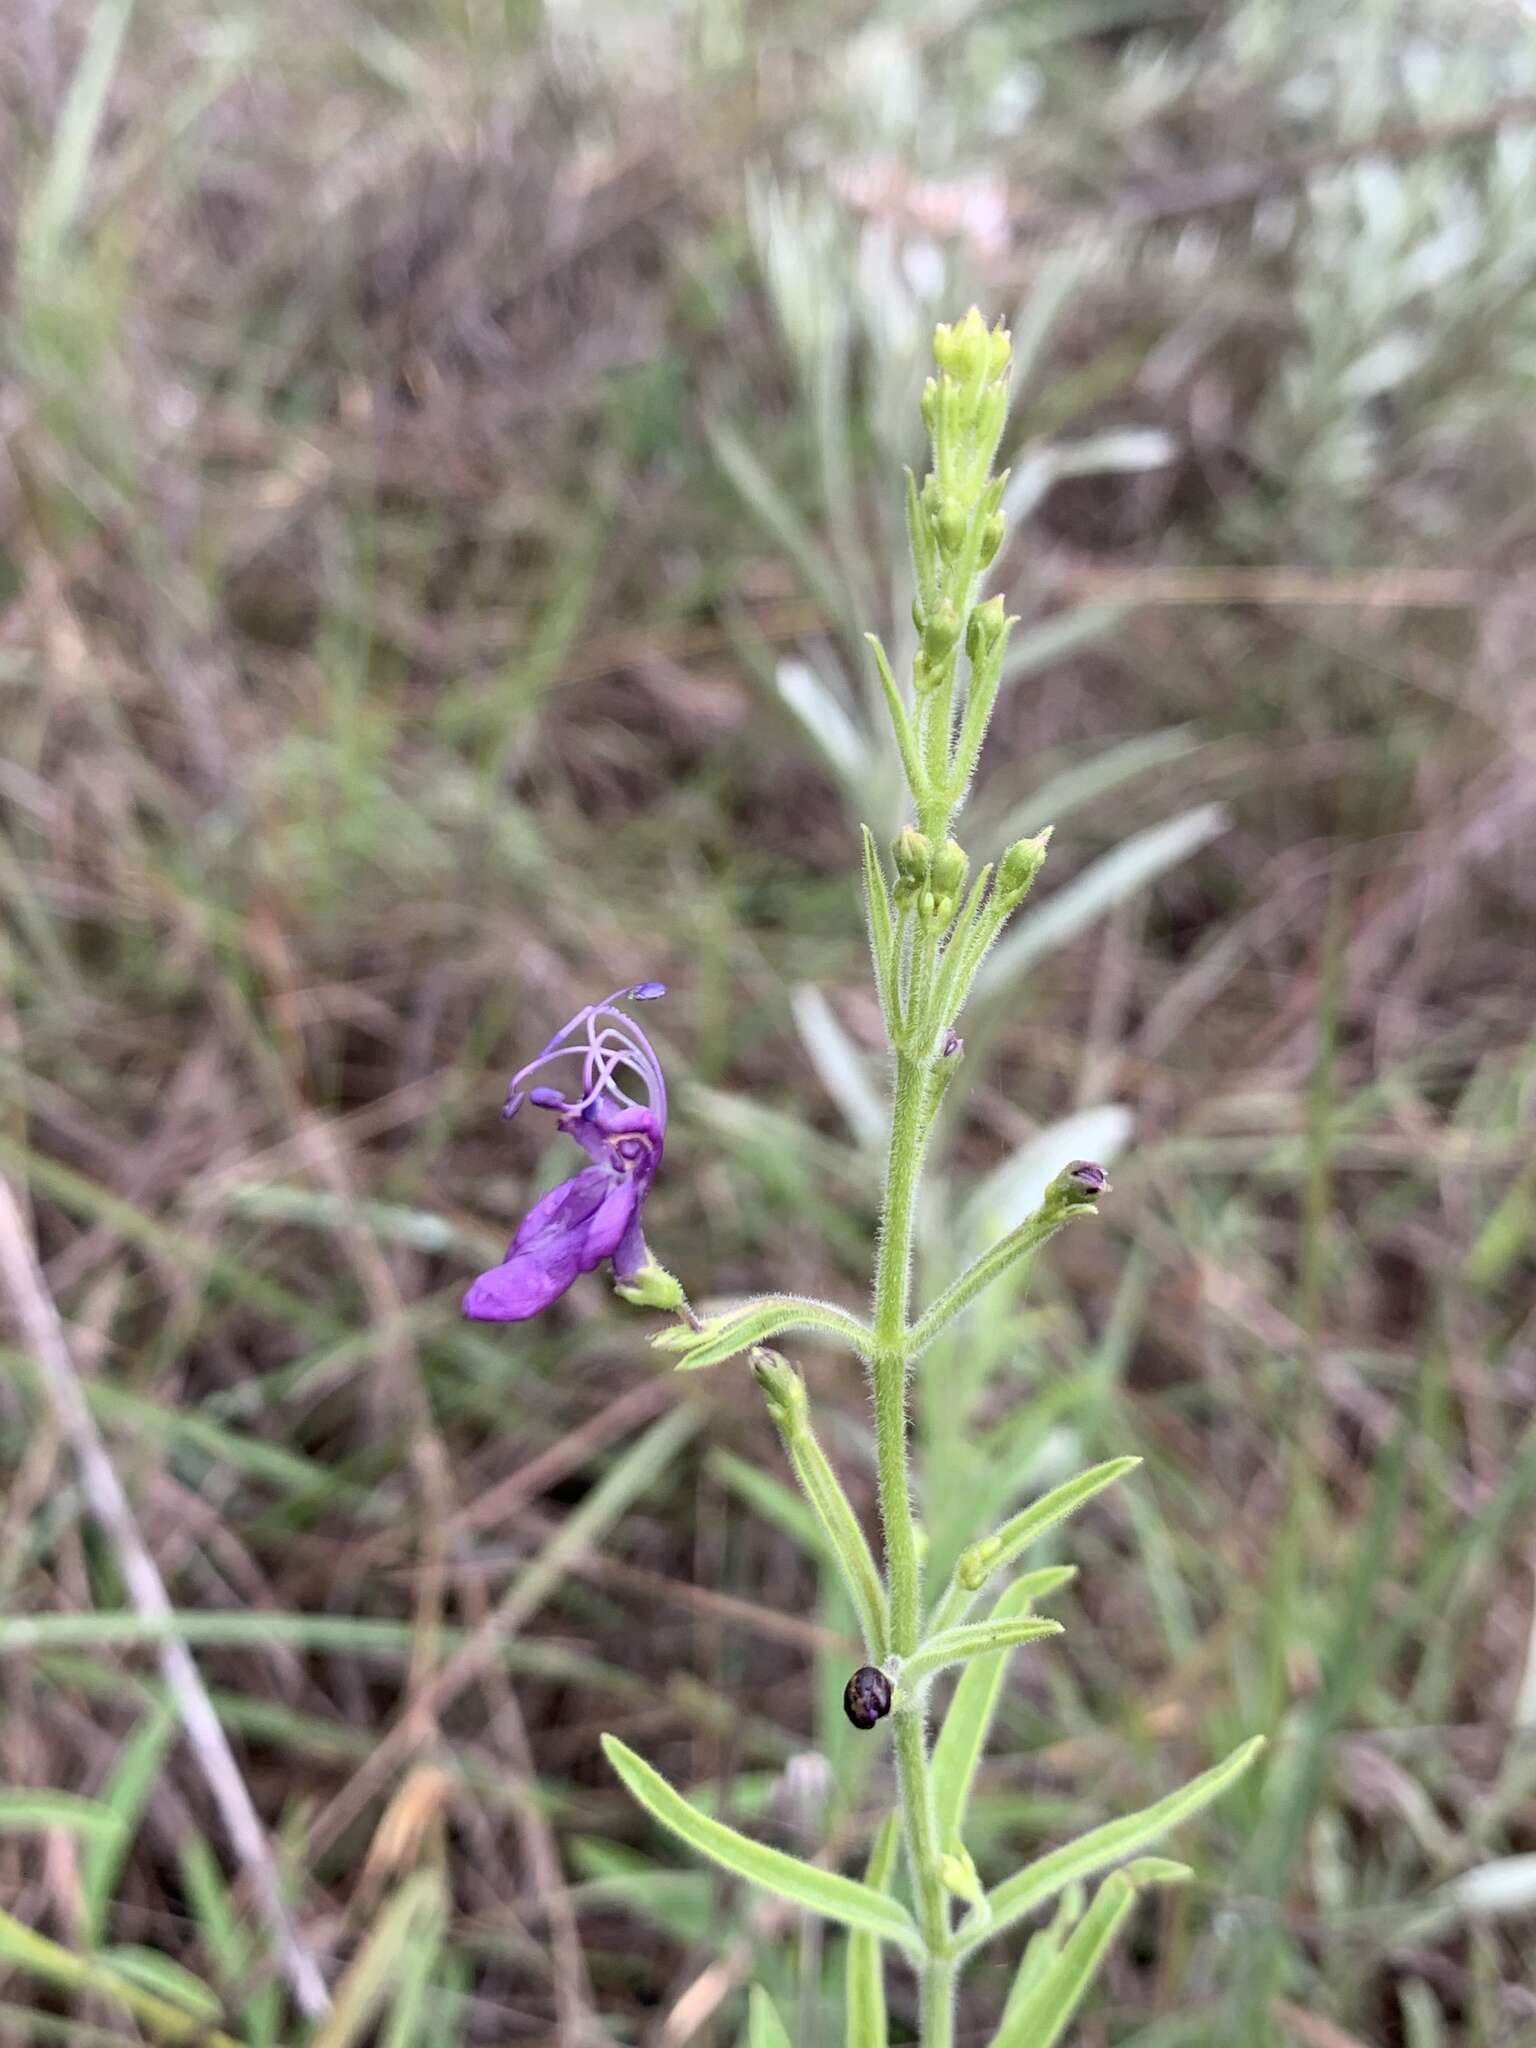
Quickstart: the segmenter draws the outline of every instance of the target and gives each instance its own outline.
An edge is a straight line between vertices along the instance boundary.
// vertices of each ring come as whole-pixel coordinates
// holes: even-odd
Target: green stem
[[[1069,1207],[1057,1206],[1035,1212],[983,1254],[924,1312],[910,1338],[910,1356],[917,1357],[944,1329],[982,1290],[1011,1265],[1036,1251],[1075,1216],[1097,1214],[1096,1206],[1088,1201]]]
[[[954,2048],[954,1992],[956,1965],[949,1959],[932,1959],[923,1966],[921,1986],[921,2023],[920,2038],[924,2048]]]
[[[911,1657],[920,1637],[921,1573],[908,1470],[906,1381],[911,1347],[907,1319],[914,1215],[926,1133],[931,1060],[898,1052],[887,1172],[875,1283],[873,1375],[880,1505],[885,1538],[891,1648],[897,1657]],[[924,2048],[947,2048],[952,2039],[952,1968],[947,1961],[950,1933],[948,1897],[939,1874],[940,1850],[929,1770],[922,1701],[902,1695],[898,1678],[898,1701],[893,1718],[905,1842],[929,1958],[925,1973],[943,1971],[932,2001],[924,1988]],[[920,956],[914,971],[920,973],[927,963]]]
[[[908,1475],[906,1393],[908,1353],[907,1313],[915,1205],[922,1150],[927,1063],[898,1052],[888,1162],[875,1278],[873,1371],[880,1505],[886,1545],[892,1648],[897,1655],[909,1655],[917,1646],[920,1610],[920,1571]],[[922,971],[920,962],[914,964],[914,982]]]

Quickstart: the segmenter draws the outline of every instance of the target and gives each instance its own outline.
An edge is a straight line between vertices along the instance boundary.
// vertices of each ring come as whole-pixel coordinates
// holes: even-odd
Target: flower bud
[[[749,1354],[750,1368],[762,1392],[773,1419],[780,1429],[791,1432],[803,1423],[808,1413],[808,1395],[802,1375],[779,1354],[758,1345]]]
[[[921,889],[928,879],[928,872],[934,863],[934,842],[914,825],[908,825],[890,851],[897,871],[897,881],[902,881],[914,889]]]
[[[934,522],[934,528],[941,550],[948,556],[957,555],[964,543],[968,523],[964,509],[954,497],[945,497],[940,504]]]
[[[989,375],[994,380],[1004,377],[1011,366],[1012,354],[1011,333],[1000,318],[989,336]]]
[[[1094,1162],[1079,1160],[1069,1163],[1052,1181],[1047,1188],[1043,1206],[1064,1215],[1093,1206],[1100,1195],[1112,1192],[1110,1181],[1104,1169]]]
[[[973,306],[959,323],[938,326],[934,339],[934,355],[941,369],[962,383],[987,375],[992,358],[993,342],[979,309]]]
[[[961,1554],[956,1567],[956,1575],[961,1585],[968,1591],[975,1592],[982,1588],[994,1569],[1002,1548],[1000,1538],[991,1536],[970,1546]]]
[[[960,621],[952,603],[945,599],[935,612],[928,617],[922,629],[923,654],[929,663],[941,663],[954,648],[960,637]]]
[[[972,613],[967,627],[966,651],[973,664],[981,664],[988,661],[1009,630],[1002,597],[996,595],[976,607]]]
[[[1013,907],[1030,888],[1046,856],[1051,827],[1036,836],[1019,840],[1007,850],[999,866],[997,885],[1000,900],[1008,907]]]
[[[990,565],[995,558],[1005,537],[1006,525],[1000,514],[993,514],[985,522],[982,531],[979,555],[980,566],[984,568]]]
[[[940,323],[936,328],[933,339],[933,354],[940,371],[953,376],[962,376],[963,347],[959,332],[959,324]]]
[[[969,863],[967,854],[953,838],[946,840],[933,855],[930,872],[933,889],[937,895],[952,899],[957,897],[964,886]]]
[[[929,377],[925,381],[920,401],[921,413],[926,428],[931,436],[934,432],[938,415],[938,386],[935,378]]]
[[[967,1904],[974,1907],[982,1905],[983,1891],[973,1859],[956,1835],[950,1849],[940,1856],[939,1875],[944,1888]]]

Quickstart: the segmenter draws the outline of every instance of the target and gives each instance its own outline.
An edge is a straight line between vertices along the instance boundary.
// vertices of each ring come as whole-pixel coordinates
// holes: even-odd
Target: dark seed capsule
[[[864,1666],[855,1671],[845,1687],[843,1702],[846,1715],[855,1728],[869,1730],[890,1712],[892,1703],[892,1685],[884,1672],[873,1666]]]

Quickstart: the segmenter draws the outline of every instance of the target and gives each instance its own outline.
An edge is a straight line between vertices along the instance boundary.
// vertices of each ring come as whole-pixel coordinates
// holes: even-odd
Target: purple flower
[[[582,1146],[593,1162],[540,1200],[519,1226],[503,1263],[478,1277],[465,1296],[462,1311],[472,1319],[507,1322],[529,1319],[557,1300],[579,1276],[611,1258],[618,1279],[631,1280],[649,1261],[641,1229],[641,1210],[663,1150],[667,1119],[666,1089],[656,1054],[638,1025],[614,1004],[621,999],[646,1002],[666,993],[662,984],[645,981],[580,1011],[512,1081],[504,1114],[513,1117],[525,1101],[558,1113],[558,1127]],[[568,1101],[554,1085],[525,1086],[532,1077],[564,1059],[581,1057],[581,1093]],[[638,1102],[624,1084],[638,1079],[646,1099]]]

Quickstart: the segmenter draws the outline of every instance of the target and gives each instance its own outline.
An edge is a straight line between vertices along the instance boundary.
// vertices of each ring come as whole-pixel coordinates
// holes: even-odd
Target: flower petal
[[[566,1292],[579,1273],[590,1270],[609,1252],[601,1246],[617,1242],[634,1210],[636,1196],[632,1184],[599,1167],[590,1167],[544,1196],[518,1228],[505,1262],[478,1277],[464,1297],[463,1313],[472,1320],[519,1321],[535,1316]],[[611,1208],[616,1196],[620,1198],[616,1223]]]
[[[544,1311],[570,1287],[578,1272],[576,1257],[568,1250],[558,1258],[521,1253],[476,1278],[461,1302],[463,1314],[470,1319],[503,1322],[526,1320]]]

